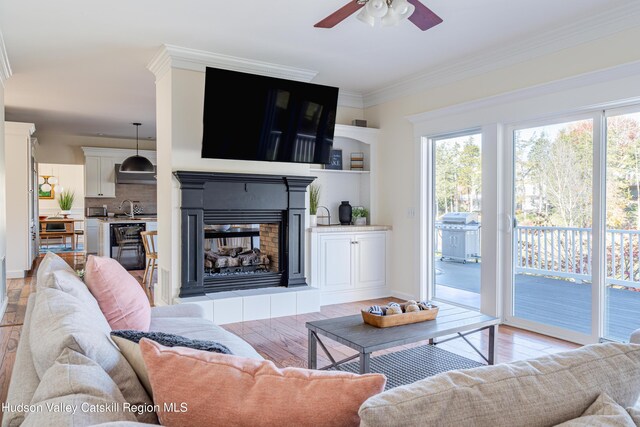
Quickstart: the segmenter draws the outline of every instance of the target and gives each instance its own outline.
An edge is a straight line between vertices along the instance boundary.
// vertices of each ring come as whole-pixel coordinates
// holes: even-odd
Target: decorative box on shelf
[[[436,319],[439,309],[437,306],[432,306],[431,308],[423,310],[411,312],[404,312],[404,308],[406,304],[400,304],[403,310],[402,314],[382,315],[373,314],[364,309],[361,312],[364,322],[368,324],[379,328],[383,328],[403,325]]]

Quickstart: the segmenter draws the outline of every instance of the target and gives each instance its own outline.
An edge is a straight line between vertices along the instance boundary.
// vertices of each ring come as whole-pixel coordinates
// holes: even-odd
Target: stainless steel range
[[[480,258],[480,225],[477,214],[472,212],[453,212],[443,215],[440,221],[436,222],[435,227],[442,232],[441,261],[447,260],[460,261],[465,263],[469,260],[474,260],[478,262]]]

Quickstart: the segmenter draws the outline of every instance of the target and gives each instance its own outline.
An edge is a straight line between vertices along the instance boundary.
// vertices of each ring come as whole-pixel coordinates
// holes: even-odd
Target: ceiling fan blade
[[[409,0],[407,1],[415,6],[415,11],[408,19],[420,29],[420,30],[425,31],[443,22],[442,18],[441,18],[428,8],[422,4],[419,0]]]
[[[341,22],[364,6],[364,4],[360,4],[353,0],[327,17],[315,24],[314,27],[321,28],[331,28]]]

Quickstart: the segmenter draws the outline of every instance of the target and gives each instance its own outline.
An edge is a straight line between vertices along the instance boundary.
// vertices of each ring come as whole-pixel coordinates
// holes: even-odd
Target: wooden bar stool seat
[[[153,288],[153,279],[154,273],[157,269],[157,258],[158,260],[157,251],[155,245],[155,239],[157,235],[157,231],[145,231],[140,233],[142,240],[146,256],[146,264],[142,282],[142,285],[147,295],[152,306],[154,305]]]

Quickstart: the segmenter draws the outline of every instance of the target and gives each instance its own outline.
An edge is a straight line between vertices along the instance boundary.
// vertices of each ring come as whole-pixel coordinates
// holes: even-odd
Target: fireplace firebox
[[[307,286],[304,274],[304,222],[306,189],[315,177],[195,172],[178,171],[174,173],[181,185],[182,279],[180,297],[203,295],[212,292],[280,286]]]

